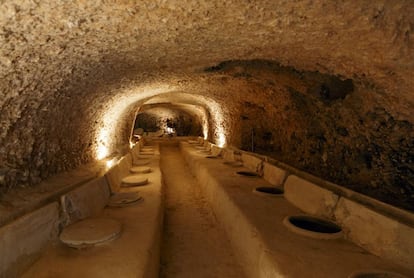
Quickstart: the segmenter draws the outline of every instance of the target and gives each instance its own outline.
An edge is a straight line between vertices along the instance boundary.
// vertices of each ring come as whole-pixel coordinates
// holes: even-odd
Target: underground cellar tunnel
[[[413,43],[414,3],[410,1],[204,1],[75,1],[69,2],[14,0],[0,3],[0,277],[59,277],[115,275],[121,277],[187,277],[176,261],[169,263],[174,255],[183,265],[186,258],[193,257],[191,277],[306,277],[337,277],[361,277],[365,275],[414,276],[414,78],[414,48]],[[119,231],[111,237],[113,241],[79,249],[65,246],[58,240],[67,227],[95,217],[114,219],[120,223]],[[228,267],[211,267],[211,273],[202,271],[204,257],[192,249],[200,246],[193,227],[218,227],[208,231],[216,241],[203,247],[210,257],[222,258]],[[309,237],[288,219],[322,218],[304,225],[311,226],[328,221],[342,229],[336,238],[328,240],[319,235]],[[151,168],[147,174],[140,167],[133,173],[148,183],[135,190],[121,183],[134,166]],[[207,216],[203,222],[174,218],[194,211]],[[173,247],[180,233],[191,239],[181,253]],[[133,205],[120,208],[110,206],[113,196]],[[272,197],[254,193],[256,188],[279,193]],[[255,173],[256,177],[239,176],[240,171]]]

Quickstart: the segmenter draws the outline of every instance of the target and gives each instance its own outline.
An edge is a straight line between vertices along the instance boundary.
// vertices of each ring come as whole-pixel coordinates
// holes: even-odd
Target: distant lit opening
[[[170,135],[174,134],[174,128],[170,127],[166,127],[166,133]]]
[[[162,103],[140,107],[140,112],[136,118],[134,126],[134,133],[140,131],[145,136],[155,136],[159,137],[166,136],[199,136],[203,135],[204,125],[203,127],[202,118],[197,107],[193,105]]]

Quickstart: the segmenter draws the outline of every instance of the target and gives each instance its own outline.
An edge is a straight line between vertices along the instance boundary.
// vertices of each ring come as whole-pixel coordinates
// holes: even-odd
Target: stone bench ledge
[[[370,254],[345,239],[329,240],[319,240],[311,239],[289,232],[282,222],[287,215],[294,215],[304,213],[283,198],[266,198],[252,194],[252,189],[259,184],[263,184],[265,180],[242,182],[233,175],[234,168],[227,167],[220,162],[224,160],[208,160],[196,153],[193,148],[185,143],[181,143],[181,149],[193,173],[197,178],[215,212],[218,219],[223,225],[237,253],[250,277],[276,277],[280,276],[297,277],[303,277],[303,273],[307,273],[307,277],[319,277],[328,273],[333,277],[346,277],[355,271],[368,268],[387,269],[408,274],[409,270],[402,271],[402,267]]]

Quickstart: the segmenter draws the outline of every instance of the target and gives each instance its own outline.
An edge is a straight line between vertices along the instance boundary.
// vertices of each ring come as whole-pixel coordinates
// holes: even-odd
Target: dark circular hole
[[[340,232],[341,231],[341,227],[331,222],[321,219],[313,217],[307,216],[292,216],[290,217],[289,218],[289,222],[295,226],[300,228],[303,229],[314,232],[331,234]]]
[[[278,195],[282,194],[285,192],[282,189],[274,187],[258,187],[257,186],[256,191],[269,194]]]
[[[250,177],[256,177],[259,175],[255,172],[247,171],[238,171],[237,174]]]

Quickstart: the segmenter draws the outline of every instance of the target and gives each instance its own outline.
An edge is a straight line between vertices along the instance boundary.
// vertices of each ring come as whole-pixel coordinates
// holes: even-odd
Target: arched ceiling
[[[181,111],[189,116],[194,119],[202,125],[202,135],[205,139],[209,138],[209,123],[215,120],[210,118],[207,108],[198,104],[179,103],[163,102],[154,102],[153,104],[150,99],[146,104],[142,105],[139,109],[139,113],[149,113],[154,115],[159,114],[163,114],[166,116],[163,118],[168,118],[170,114],[174,114],[178,111]],[[150,101],[152,103],[148,103]]]
[[[389,81],[390,72],[394,75],[394,81],[407,80],[406,74],[410,74],[413,65],[412,40],[414,4],[410,1],[352,1],[348,2],[303,0],[299,1],[86,1],[44,1],[22,0],[18,1],[2,1],[0,8],[0,27],[2,76],[9,76],[20,72],[26,75],[15,81],[15,85],[29,85],[25,81],[48,77],[49,82],[59,83],[68,79],[72,81],[81,72],[89,72],[92,79],[98,70],[106,73],[105,80],[125,76],[123,70],[149,73],[187,71],[213,65],[224,60],[261,58],[275,60],[299,69],[318,70],[350,77],[363,75],[385,86]]]
[[[255,109],[269,113],[269,117],[286,121],[304,112],[296,111],[291,115],[285,110],[276,112],[276,105],[289,106],[288,94],[307,93],[301,86],[280,74],[276,78],[273,69],[268,72],[258,70],[247,73],[246,68],[260,68],[260,66],[233,65],[227,68],[221,62],[226,61],[259,59],[290,67],[293,72],[317,72],[354,80],[360,94],[345,99],[343,105],[351,108],[342,114],[368,110],[367,106],[375,104],[401,122],[413,122],[414,96],[413,92],[414,50],[413,38],[414,20],[414,2],[409,0],[358,1],[286,0],[232,1],[207,0],[203,1],[134,1],[124,0],[104,1],[0,0],[0,189],[9,188],[17,185],[34,184],[54,173],[68,169],[94,159],[97,148],[107,148],[107,155],[127,142],[137,108],[146,102],[169,101],[199,105],[208,110],[212,117],[212,139],[219,140],[223,133],[231,144],[242,146],[240,116],[240,107],[248,114]],[[294,134],[293,129],[300,125],[296,123],[287,128],[281,136]],[[353,97],[360,101],[361,107],[355,108],[355,103]],[[332,111],[339,111],[343,107],[339,105]]]
[[[134,133],[136,128],[142,128],[144,132],[154,132],[156,128],[158,132],[160,129],[169,134],[174,134],[176,136],[201,136],[205,138],[209,138],[209,116],[206,109],[201,106],[191,104],[175,103],[171,103],[167,103],[145,104],[140,107],[134,125]],[[132,134],[131,139],[131,144],[135,141]],[[168,124],[169,121],[170,127]]]

